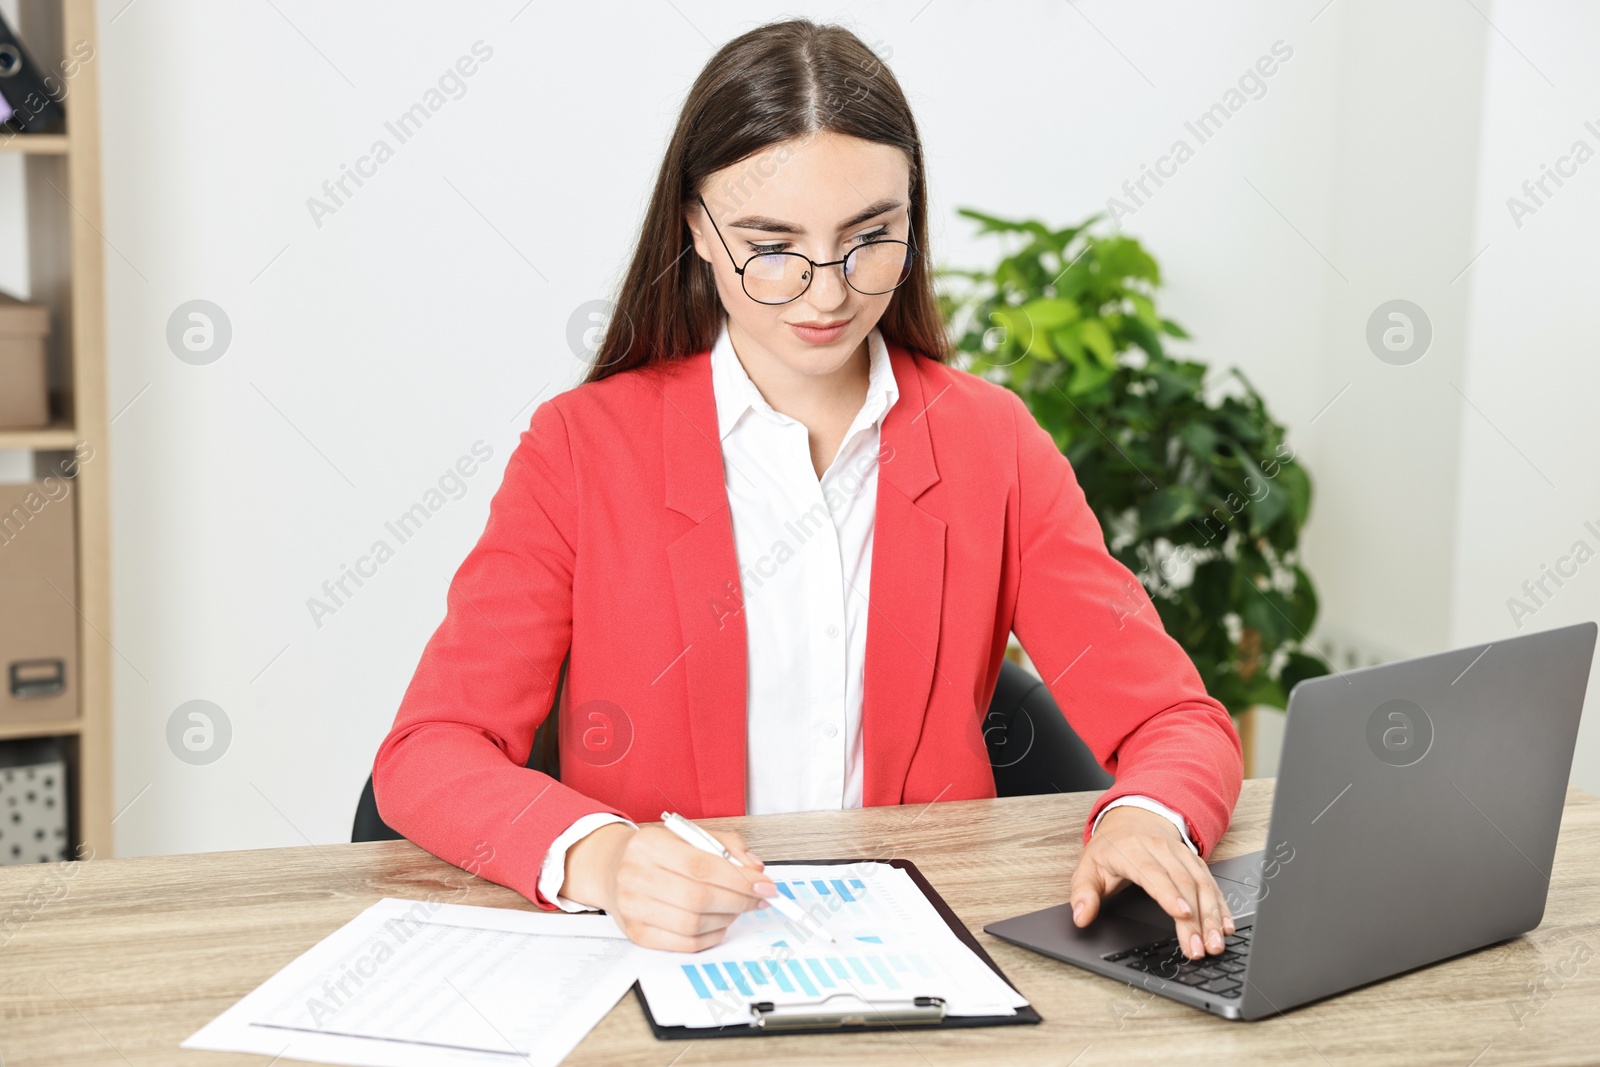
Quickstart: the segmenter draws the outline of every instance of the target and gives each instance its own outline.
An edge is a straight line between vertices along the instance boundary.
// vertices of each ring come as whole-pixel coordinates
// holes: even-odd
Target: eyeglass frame
[[[890,238],[867,242],[852,249],[840,260],[819,263],[803,253],[794,251],[766,252],[754,252],[741,266],[734,257],[701,195],[697,194],[697,200],[724,247],[736,272],[741,277],[741,288],[750,299],[765,306],[781,306],[803,296],[808,290],[821,268],[845,263],[859,248],[878,243],[899,243],[904,245],[912,258],[921,254],[910,241]],[[810,276],[800,292],[784,301],[773,303],[760,300],[750,294],[744,283],[745,270],[750,262],[759,256],[788,255],[803,259],[812,267]],[[843,271],[842,275],[846,285],[862,295],[884,295],[894,291],[910,279],[909,269],[905,277],[890,289],[877,293],[866,293],[854,286],[850,280],[848,271]]]

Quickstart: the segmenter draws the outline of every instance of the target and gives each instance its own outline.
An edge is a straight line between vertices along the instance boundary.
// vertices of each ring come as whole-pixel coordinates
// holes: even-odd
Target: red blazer
[[[374,766],[375,794],[383,820],[422,848],[553,909],[536,887],[540,864],[554,838],[580,815],[605,810],[645,823],[669,808],[691,818],[742,815],[745,801],[747,656],[739,577],[707,351],[580,386],[539,404],[508,463],[484,532],[450,583],[446,617],[428,643]],[[994,691],[1008,635],[1014,631],[1075,731],[1117,781],[1091,808],[1083,834],[1106,802],[1126,793],[1145,793],[1185,816],[1192,839],[1206,856],[1226,829],[1242,783],[1239,736],[1131,572],[1112,557],[1067,459],[1014,393],[889,342],[899,397],[882,422],[863,700],[864,804],[887,806],[995,796],[980,720]],[[560,781],[524,766],[570,648],[561,710]]]

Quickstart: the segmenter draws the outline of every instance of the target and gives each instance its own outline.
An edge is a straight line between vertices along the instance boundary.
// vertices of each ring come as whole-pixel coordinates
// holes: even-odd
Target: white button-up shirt
[[[813,465],[807,426],[773,409],[757,390],[732,349],[725,321],[710,358],[740,577],[749,659],[746,810],[748,814],[861,807],[864,790],[861,715],[881,420],[900,395],[883,338],[875,327],[868,335],[869,375],[865,400],[819,480]]]
[[[900,396],[885,342],[876,326],[868,334],[869,377],[866,398],[820,480],[812,463],[807,426],[773,409],[753,384],[732,346],[725,316],[709,356],[738,564],[748,653],[746,814],[861,807],[863,794],[862,698],[881,421]],[[540,892],[569,912],[586,907],[560,896],[567,847],[602,824],[628,821],[608,812],[581,816],[556,839],[541,865]],[[1190,845],[1181,816],[1148,797],[1126,796],[1103,810],[1125,803],[1160,812],[1176,824]]]

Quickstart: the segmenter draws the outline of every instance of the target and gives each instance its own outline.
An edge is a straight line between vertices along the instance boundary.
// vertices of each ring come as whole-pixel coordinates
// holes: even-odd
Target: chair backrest
[[[991,703],[982,725],[998,796],[1030,795],[1106,789],[1115,779],[1101,767],[1091,752],[1070,726],[1043,681],[1027,669],[1008,659],[1004,659]]]
[[[1038,677],[1009,659],[1004,659],[992,701],[981,725],[999,797],[1105,789],[1115,780],[1098,765],[1090,751],[1068,724],[1046,686]],[[563,662],[550,711],[537,729],[527,765],[559,779],[559,711],[569,657]],[[395,840],[402,836],[384,823],[377,810],[370,774],[359,799],[352,831],[351,841]]]
[[[559,712],[567,667],[570,657],[570,652],[561,668],[550,711],[536,731],[529,758],[525,766],[542,771],[559,780],[558,724]],[[382,821],[376,803],[372,777],[370,773],[359,799],[353,822],[351,842],[397,840],[404,837]]]

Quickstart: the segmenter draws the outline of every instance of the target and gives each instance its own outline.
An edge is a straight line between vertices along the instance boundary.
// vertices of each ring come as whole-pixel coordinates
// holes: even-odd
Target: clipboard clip
[[[776,1005],[771,1001],[751,1002],[749,1006],[754,1018],[753,1026],[768,1031],[819,1030],[887,1023],[898,1025],[938,1025],[945,1017],[946,1001],[941,997],[919,996],[906,1000],[872,1000],[845,993],[836,993],[811,1003],[794,1005]],[[833,1000],[849,1001],[851,1006],[844,1003],[828,1005]]]

